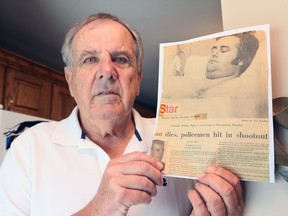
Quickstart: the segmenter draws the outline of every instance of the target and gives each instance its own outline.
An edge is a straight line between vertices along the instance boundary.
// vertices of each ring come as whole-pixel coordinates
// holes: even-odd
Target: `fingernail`
[[[207,174],[205,173],[200,173],[202,174],[197,174],[196,178],[197,177],[199,179],[205,176]]]
[[[164,167],[162,163],[158,161],[157,164],[158,169],[162,171]]]

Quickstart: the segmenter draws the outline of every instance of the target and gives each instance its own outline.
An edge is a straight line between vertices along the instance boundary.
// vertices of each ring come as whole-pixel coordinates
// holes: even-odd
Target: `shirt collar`
[[[142,140],[142,138],[140,134],[137,129],[136,127],[135,130],[134,134],[140,143]],[[81,138],[83,140],[87,139],[86,138],[86,135],[84,131],[82,129]]]
[[[77,106],[76,106],[71,113],[69,117],[59,122],[58,126],[53,135],[53,141],[54,143],[62,146],[72,147],[76,147],[82,144],[81,140],[82,141],[86,139],[86,135],[84,131],[82,130],[79,122],[78,115],[79,110]],[[133,109],[132,113],[135,124],[135,132],[133,137],[136,137],[139,142],[142,142],[142,133],[141,126],[140,122],[141,122],[139,118],[141,118],[138,112]]]

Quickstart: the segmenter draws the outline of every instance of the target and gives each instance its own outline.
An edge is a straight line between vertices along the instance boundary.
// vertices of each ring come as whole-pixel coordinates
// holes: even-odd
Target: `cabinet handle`
[[[9,93],[8,98],[8,105],[7,110],[11,110],[11,105],[12,107],[14,103],[13,94]]]

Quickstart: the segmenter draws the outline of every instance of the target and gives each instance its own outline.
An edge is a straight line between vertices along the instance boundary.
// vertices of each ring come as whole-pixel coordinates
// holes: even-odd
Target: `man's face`
[[[162,160],[164,150],[164,146],[162,144],[154,143],[153,143],[151,151],[151,156],[155,158],[160,161]]]
[[[206,67],[206,78],[211,79],[215,79],[227,77],[237,77],[239,73],[240,67],[244,64],[240,61],[233,64],[232,65],[232,61],[236,58],[238,51],[238,49],[240,44],[240,40],[238,37],[234,36],[228,36],[219,39],[212,48],[211,50],[211,54]]]
[[[70,91],[77,103],[82,118],[91,119],[97,118],[113,120],[131,112],[135,97],[139,94],[140,84],[142,76],[142,72],[138,73],[136,60],[134,43],[131,35],[127,29],[120,24],[109,19],[108,21],[95,21],[82,28],[75,36],[72,42],[73,70],[65,69],[65,76],[69,85]]]

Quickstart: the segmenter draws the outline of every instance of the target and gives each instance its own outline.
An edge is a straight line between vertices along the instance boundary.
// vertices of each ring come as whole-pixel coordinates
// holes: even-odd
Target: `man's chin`
[[[94,97],[94,100],[98,102],[97,103],[105,105],[106,104],[116,104],[120,103],[121,99],[121,97],[119,95],[115,94],[111,94],[107,95],[99,95]]]
[[[97,111],[97,113],[95,113],[99,119],[106,120],[110,120],[117,119],[121,117],[126,113],[124,108],[123,105],[108,104],[104,104],[106,105],[101,106],[100,110]]]
[[[206,71],[206,74],[205,75],[206,79],[215,79],[216,78],[213,73],[213,72]]]

